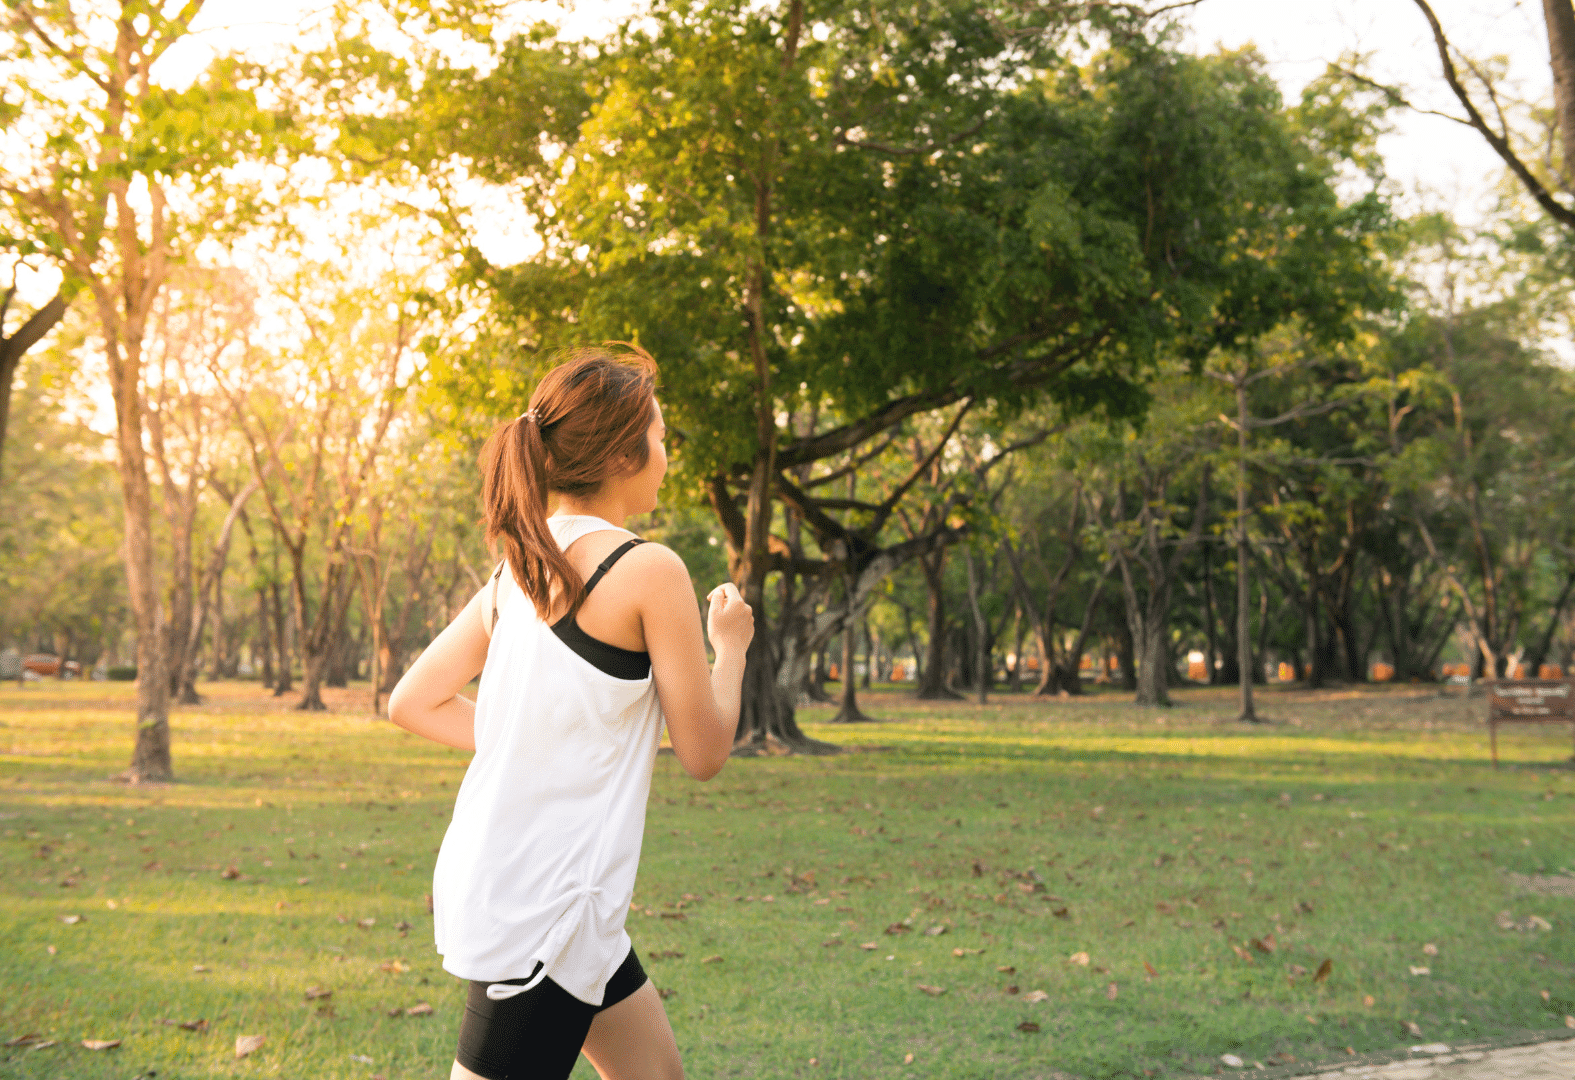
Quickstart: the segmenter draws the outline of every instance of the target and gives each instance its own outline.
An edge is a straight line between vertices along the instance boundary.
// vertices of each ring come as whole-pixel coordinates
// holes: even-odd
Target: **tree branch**
[[[1479,132],[1547,213],[1566,228],[1575,229],[1575,212],[1558,201],[1519,158],[1504,137],[1491,128],[1475,105],[1460,79],[1450,54],[1451,47],[1440,22],[1427,0],[1414,0],[1429,23],[1440,58],[1445,80],[1467,113],[1469,124]]]

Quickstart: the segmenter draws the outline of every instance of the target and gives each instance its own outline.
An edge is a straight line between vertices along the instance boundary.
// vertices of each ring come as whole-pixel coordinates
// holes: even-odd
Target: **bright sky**
[[[1427,23],[1413,0],[1204,0],[1184,19],[1191,27],[1184,44],[1196,52],[1255,43],[1290,100],[1331,61],[1352,50],[1370,55],[1368,74],[1378,81],[1406,88],[1408,98],[1417,106],[1460,115],[1460,110],[1441,75],[1438,55]],[[1477,132],[1442,118],[1409,112],[1396,114],[1396,130],[1380,144],[1390,172],[1407,193],[1423,193],[1431,209],[1451,207],[1465,221],[1476,219],[1503,166]],[[1552,99],[1547,45],[1540,0],[1430,0],[1451,41],[1473,58],[1482,62],[1500,56],[1507,58],[1509,78],[1528,101]]]

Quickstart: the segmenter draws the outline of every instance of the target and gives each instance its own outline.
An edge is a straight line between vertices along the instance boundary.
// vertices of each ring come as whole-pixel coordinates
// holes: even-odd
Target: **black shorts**
[[[486,1080],[561,1080],[568,1077],[575,1064],[595,1015],[631,996],[648,980],[633,947],[607,984],[601,1006],[584,1004],[547,977],[530,990],[497,1002],[486,997],[489,982],[470,982],[455,1060]],[[524,985],[529,979],[504,980],[514,985]]]

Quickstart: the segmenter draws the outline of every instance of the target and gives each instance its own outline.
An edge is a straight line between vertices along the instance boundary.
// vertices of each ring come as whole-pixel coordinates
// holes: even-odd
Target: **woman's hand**
[[[752,608],[744,601],[735,584],[728,582],[715,587],[707,597],[709,604],[707,631],[714,650],[719,654],[725,650],[742,652],[746,650],[753,637],[754,625]]]

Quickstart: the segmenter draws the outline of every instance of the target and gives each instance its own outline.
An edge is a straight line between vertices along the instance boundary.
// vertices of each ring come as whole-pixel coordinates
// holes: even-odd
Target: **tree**
[[[1172,649],[1171,604],[1181,566],[1201,541],[1208,513],[1211,436],[1207,419],[1211,396],[1196,392],[1190,381],[1170,380],[1159,384],[1155,411],[1137,430],[1129,426],[1107,429],[1089,424],[1081,434],[1080,463],[1089,518],[1119,574],[1127,626],[1136,652],[1137,677],[1136,704],[1168,707]]]
[[[540,254],[512,269],[471,262],[513,327],[538,341],[637,337],[665,362],[663,392],[675,428],[687,435],[681,467],[707,494],[731,546],[733,578],[762,613],[770,574],[819,575],[816,563],[792,563],[772,538],[779,500],[816,533],[823,560],[847,530],[826,515],[839,501],[811,496],[791,471],[815,465],[811,482],[853,466],[911,417],[987,399],[1011,410],[1048,393],[1081,408],[1137,409],[1136,382],[1163,342],[1181,334],[1190,352],[1226,345],[1283,316],[1296,282],[1239,235],[1261,239],[1286,222],[1283,239],[1355,247],[1364,218],[1337,206],[1323,173],[1303,176],[1293,131],[1274,117],[1279,99],[1247,54],[1201,61],[1171,55],[1133,31],[1085,68],[1061,61],[1054,45],[1076,25],[1059,6],[1029,34],[1004,34],[991,6],[964,2],[869,15],[855,8],[765,10],[684,3],[658,6],[586,57],[543,37],[510,42],[496,71],[468,87],[447,71],[423,78],[434,89],[395,128],[431,153],[463,154],[488,177],[517,187],[547,239]],[[799,683],[782,679],[784,628],[765,620],[755,638],[741,738],[803,745],[790,716]],[[483,114],[493,100],[515,101],[529,131],[467,128],[435,147],[442,117]],[[860,569],[896,504],[859,506],[861,538],[843,556]],[[1014,86],[999,82],[1003,66],[1043,73]],[[812,430],[787,430],[778,417],[816,415]],[[498,382],[477,376],[477,404]],[[937,679],[934,635],[925,681]]]
[[[146,359],[141,406],[146,419],[148,448],[158,471],[158,496],[168,528],[170,556],[170,606],[166,645],[171,691],[182,704],[198,703],[195,685],[198,655],[213,589],[227,556],[231,533],[241,508],[256,490],[256,484],[245,484],[231,499],[208,560],[199,572],[193,554],[203,489],[218,466],[214,455],[222,452],[224,408],[210,371],[238,361],[243,355],[245,338],[252,329],[254,297],[248,283],[238,272],[181,268],[171,273],[149,316],[144,347]]]
[[[413,370],[411,352],[424,315],[408,287],[393,279],[358,286],[326,266],[298,274],[288,292],[302,337],[298,350],[265,366],[257,349],[250,353],[246,386],[238,385],[236,372],[213,371],[227,397],[232,418],[243,438],[275,533],[289,560],[294,621],[304,663],[301,710],[323,710],[321,689],[331,648],[338,646],[358,577],[352,554],[354,522],[371,485],[390,430],[405,403]],[[308,544],[316,536],[323,558],[316,605],[309,594]]]
[[[86,335],[79,309],[69,315],[49,344],[30,353],[17,371],[12,427],[13,449],[0,503],[0,645],[19,646],[23,652],[44,648],[88,665],[106,654],[110,661],[130,620],[119,543],[120,501],[111,445],[81,419],[86,404],[75,376],[75,352]]]
[[[67,305],[64,295],[57,291],[49,301],[25,316],[12,332],[6,333],[6,323],[12,304],[17,299],[18,287],[15,272],[21,267],[20,262],[13,264],[12,281],[0,295],[0,455],[2,455],[8,430],[11,398],[15,376],[23,356],[44,338],[66,313]]]
[[[1016,539],[1009,535],[1001,541],[1019,611],[1026,615],[1036,638],[1042,663],[1035,695],[1076,695],[1082,693],[1081,662],[1100,607],[1104,586],[1116,564],[1110,557],[1095,557],[1096,573],[1088,570],[1087,519],[1083,486],[1065,436],[1055,436],[1046,453],[1032,454],[1023,480],[1008,493],[1009,513]],[[1060,606],[1070,592],[1074,603],[1081,599],[1081,616],[1064,622],[1073,630],[1069,640],[1063,635]],[[1017,678],[1022,665],[1020,660],[1012,675]]]
[[[184,92],[162,87],[152,80],[151,68],[187,31],[203,4],[195,0],[173,7],[126,0],[101,8],[70,0],[42,4],[16,0],[3,15],[0,59],[13,91],[0,122],[7,149],[0,192],[23,235],[60,266],[71,288],[82,288],[93,306],[109,368],[124,507],[126,576],[137,633],[139,670],[135,745],[125,778],[132,781],[168,780],[172,775],[168,719],[169,678],[165,616],[160,595],[142,402],[143,348],[147,324],[172,264],[190,250],[189,224],[206,217],[204,203],[247,195],[241,183],[218,188],[229,167],[246,157],[266,158],[279,118],[259,108],[247,73],[234,63],[218,62]]]

